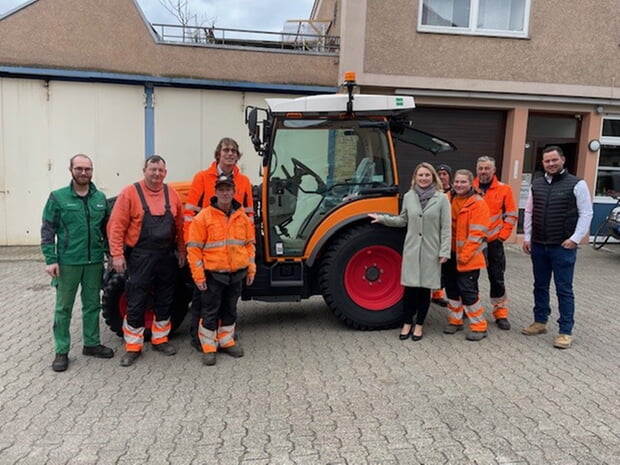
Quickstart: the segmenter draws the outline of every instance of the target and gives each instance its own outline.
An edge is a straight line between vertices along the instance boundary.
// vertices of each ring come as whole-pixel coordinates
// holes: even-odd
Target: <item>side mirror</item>
[[[258,120],[258,111],[264,111],[266,110],[256,107],[248,106],[245,110],[245,122],[248,128],[250,138],[253,144],[255,149],[258,153],[262,155],[263,149],[263,142],[261,139],[261,135],[260,126]]]

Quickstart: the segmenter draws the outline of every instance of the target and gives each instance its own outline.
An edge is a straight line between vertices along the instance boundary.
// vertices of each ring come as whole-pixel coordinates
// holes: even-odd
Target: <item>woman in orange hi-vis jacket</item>
[[[473,174],[468,170],[458,170],[455,174],[453,182],[453,189],[450,194],[452,215],[452,249],[451,258],[444,265],[443,271],[446,279],[446,290],[449,310],[448,323],[444,330],[445,334],[453,334],[463,329],[463,312],[469,319],[470,330],[466,338],[472,341],[479,341],[487,336],[487,323],[479,297],[478,281],[481,269],[486,267],[484,252],[486,245],[490,217],[488,207],[483,198],[473,190]]]

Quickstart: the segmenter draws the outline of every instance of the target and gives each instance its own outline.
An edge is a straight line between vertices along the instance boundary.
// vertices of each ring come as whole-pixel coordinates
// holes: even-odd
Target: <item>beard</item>
[[[72,173],[72,178],[74,183],[79,186],[86,186],[90,183],[92,176],[83,174],[79,174],[77,175]]]

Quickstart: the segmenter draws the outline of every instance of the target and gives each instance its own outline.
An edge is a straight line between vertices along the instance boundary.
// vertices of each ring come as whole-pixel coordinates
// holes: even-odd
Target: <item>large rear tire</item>
[[[125,294],[125,275],[113,273],[107,279],[103,289],[102,304],[102,315],[109,328],[119,336],[123,336],[122,325],[127,309],[127,302]],[[187,284],[188,270],[184,269],[179,271],[172,308],[170,337],[174,334],[183,321],[187,313],[190,300],[191,302],[192,290],[191,286]],[[151,337],[151,326],[155,317],[152,299],[149,300],[145,314],[145,341],[149,341]]]
[[[611,231],[607,219],[605,219],[599,226],[594,237],[592,245],[594,249],[598,250],[604,246],[608,241],[611,235]]]
[[[403,288],[401,284],[401,270],[404,229],[397,229],[376,225],[367,224],[354,227],[344,233],[330,245],[322,260],[319,276],[320,289],[326,302],[335,315],[350,327],[363,330],[391,328],[401,323],[403,313],[402,304]]]

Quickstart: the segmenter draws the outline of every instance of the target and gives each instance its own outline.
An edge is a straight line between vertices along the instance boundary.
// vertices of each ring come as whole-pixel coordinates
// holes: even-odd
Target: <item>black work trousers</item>
[[[242,290],[243,280],[239,279],[228,283],[224,283],[220,280],[214,278],[212,274],[207,272],[206,276],[207,290],[200,293],[202,326],[207,329],[215,331],[218,327],[218,322],[221,322],[221,326],[228,326],[237,322],[237,303],[241,295]]]
[[[134,328],[141,328],[145,325],[144,314],[147,307],[152,307],[155,313],[157,321],[164,321],[170,318],[172,311],[172,306],[176,284],[178,268],[178,261],[174,251],[153,251],[137,249],[133,249],[127,258],[127,279],[125,288],[127,300],[127,323]]]
[[[447,297],[452,300],[461,300],[463,305],[472,305],[479,299],[479,288],[478,283],[480,270],[462,271],[458,271],[455,252],[453,252],[449,260],[442,265],[442,273],[445,277],[445,286]]]
[[[505,296],[506,292],[504,281],[504,277],[506,266],[506,261],[503,242],[498,239],[488,243],[485,252],[485,256],[487,264],[487,272],[490,285],[490,298],[500,298]]]

